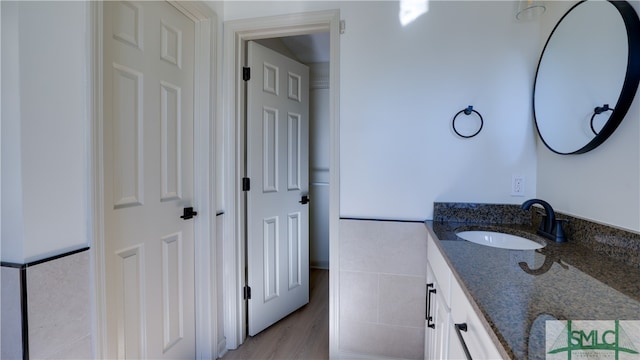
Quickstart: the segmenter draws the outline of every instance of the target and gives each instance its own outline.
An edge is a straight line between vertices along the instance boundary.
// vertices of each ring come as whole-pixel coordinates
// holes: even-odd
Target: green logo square
[[[546,358],[554,360],[569,359],[640,359],[640,321],[606,320],[547,320],[545,329],[546,341]]]

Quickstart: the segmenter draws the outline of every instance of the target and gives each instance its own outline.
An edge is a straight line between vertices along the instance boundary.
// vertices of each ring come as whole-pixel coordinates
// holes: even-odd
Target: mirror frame
[[[608,120],[598,134],[585,145],[581,148],[572,152],[560,152],[553,149],[545,140],[540,130],[536,116],[535,97],[536,86],[541,63],[548,45],[556,30],[562,21],[578,6],[588,0],[582,0],[571,7],[562,17],[554,27],[545,44],[539,60],[534,81],[533,94],[533,110],[534,120],[539,137],[548,149],[557,154],[563,155],[582,154],[592,150],[603,143],[609,137],[610,137],[625,117],[634,99],[640,80],[640,20],[634,8],[626,1],[616,1],[606,0],[617,9],[623,19],[627,34],[628,46],[628,54],[626,74],[618,99]]]

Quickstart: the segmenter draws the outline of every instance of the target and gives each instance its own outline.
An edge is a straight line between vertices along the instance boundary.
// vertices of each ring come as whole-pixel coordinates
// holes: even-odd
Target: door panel
[[[288,246],[289,250],[288,255],[288,263],[289,267],[288,272],[289,276],[288,289],[291,290],[298,286],[302,286],[302,259],[301,252],[304,248],[303,239],[300,229],[301,229],[301,215],[300,212],[288,215]]]
[[[114,208],[142,205],[143,183],[143,147],[142,136],[143,132],[142,103],[142,74],[139,72],[114,62],[112,74],[113,82],[113,120],[114,136],[118,138],[118,144],[113,148],[114,156],[113,172]]]
[[[144,285],[143,250],[142,246],[135,246],[135,247],[123,250],[116,253],[117,258],[115,272],[118,279],[122,279],[119,284],[121,296],[117,297],[116,310],[118,315],[117,320],[117,353],[119,358],[146,358],[146,350],[143,343],[145,335],[144,292],[143,294]]]
[[[161,110],[161,187],[161,201],[169,201],[182,198],[182,155],[182,150],[180,132],[182,127],[181,110],[182,97],[180,88],[167,82],[161,81],[161,102],[160,106]]]
[[[154,2],[104,2],[104,132],[105,264],[107,300],[107,357],[112,358],[150,359],[195,358],[194,256],[194,220],[180,220],[183,208],[193,204],[193,111],[195,24],[166,1]]]
[[[301,197],[308,194],[308,141],[309,121],[308,116],[309,76],[307,67],[253,42],[248,43],[248,54],[252,80],[247,83],[247,173],[257,186],[247,193],[248,250],[248,284],[252,290],[248,313],[249,335],[254,335],[309,302],[309,206],[301,201]]]

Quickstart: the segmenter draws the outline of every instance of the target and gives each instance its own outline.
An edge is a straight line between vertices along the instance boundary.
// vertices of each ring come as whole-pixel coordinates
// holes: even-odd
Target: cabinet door
[[[426,282],[427,282],[425,297],[426,309],[425,314],[425,350],[424,355],[425,359],[432,359],[432,355],[435,344],[435,330],[430,327],[431,319],[428,318],[432,315],[429,290],[435,287],[435,281],[434,277],[433,272],[429,264],[427,264]],[[434,295],[430,297],[435,298]]]
[[[428,325],[428,321],[425,320],[425,338],[424,345],[425,343],[424,352],[424,358],[426,359],[430,359],[429,354],[430,356],[429,350],[433,347],[430,343],[432,338],[431,335],[432,335],[429,329]]]
[[[433,324],[435,325],[435,329],[429,329],[434,331],[434,342],[433,353],[431,359],[449,359],[449,352],[448,354],[449,344],[450,313],[441,296],[436,296],[432,308],[432,312],[434,315],[434,319]]]
[[[494,342],[485,328],[473,307],[457,282],[452,282],[451,325],[450,335],[452,340],[451,341],[450,354],[452,359],[456,358],[465,359],[464,352],[460,341],[455,331],[454,323],[465,323],[467,326],[467,331],[461,333],[464,340],[472,357],[478,359],[501,359],[500,354]],[[453,356],[459,354],[460,356]]]
[[[448,359],[448,354],[449,331],[450,317],[450,312],[443,295],[442,289],[439,285],[434,276],[433,271],[429,265],[427,267],[427,285],[428,284],[426,297],[428,298],[427,319],[425,323],[425,359]]]
[[[467,359],[461,343],[456,333],[455,327],[453,323],[453,319],[451,319],[450,328],[450,334],[451,340],[449,346],[449,354],[451,359]]]
[[[433,277],[433,280],[439,284],[438,291],[440,293],[441,297],[450,308],[450,295],[451,271],[446,261],[439,248],[431,236],[429,236],[427,243],[427,261],[431,268],[428,272],[430,271]]]

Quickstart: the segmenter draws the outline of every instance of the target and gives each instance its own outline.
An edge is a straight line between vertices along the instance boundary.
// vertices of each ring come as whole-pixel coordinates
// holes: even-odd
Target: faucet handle
[[[554,234],[555,240],[558,243],[562,243],[567,242],[567,239],[565,235],[564,230],[562,226],[563,223],[567,223],[570,221],[566,219],[556,219],[555,224]]]

